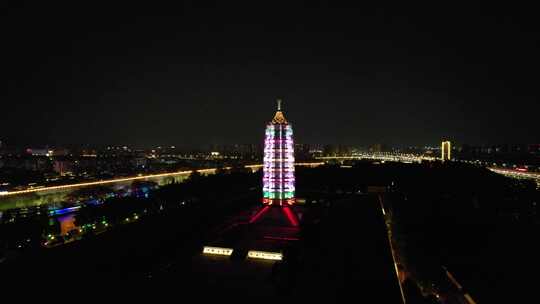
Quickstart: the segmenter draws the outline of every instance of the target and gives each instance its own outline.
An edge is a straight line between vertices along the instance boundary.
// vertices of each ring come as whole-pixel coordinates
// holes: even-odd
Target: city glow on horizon
[[[81,187],[86,187],[91,186],[124,182],[165,177],[180,175],[186,175],[191,174],[193,170],[188,171],[181,171],[169,173],[154,174],[144,175],[126,178],[119,178],[107,180],[61,185],[57,186],[39,187],[24,190],[10,191],[0,191],[0,197],[25,194],[37,192],[51,191],[58,190]],[[296,163],[293,165],[298,166],[314,167],[326,164],[324,162],[306,163]],[[217,168],[210,168],[206,169],[194,170],[200,173],[204,173],[211,174],[216,172]],[[252,165],[247,165],[243,167],[255,171],[263,167],[263,164],[256,164]],[[225,167],[221,169],[229,170],[232,168],[230,167]]]
[[[192,170],[188,171],[182,171],[170,173],[152,174],[126,178],[121,178],[106,180],[90,182],[53,186],[36,188],[24,190],[12,191],[1,192],[0,196],[14,195],[45,191],[59,190],[78,187],[82,187],[114,183],[131,181],[148,179],[153,178],[165,177],[177,175],[185,175],[190,174],[194,171]],[[215,173],[216,168],[212,168],[208,169],[204,169],[194,170],[200,173]],[[226,167],[228,168],[223,169],[230,169],[230,167]]]

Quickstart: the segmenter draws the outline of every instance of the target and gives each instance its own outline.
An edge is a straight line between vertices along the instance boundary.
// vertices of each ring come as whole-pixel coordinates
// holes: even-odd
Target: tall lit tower
[[[277,99],[277,110],[272,121],[267,124],[265,135],[264,150],[263,183],[263,204],[277,206],[286,206],[294,204],[295,196],[294,148],[292,127],[285,118],[281,108],[281,100]]]
[[[443,161],[450,160],[451,158],[451,142],[449,141],[443,141],[441,144],[441,160]]]

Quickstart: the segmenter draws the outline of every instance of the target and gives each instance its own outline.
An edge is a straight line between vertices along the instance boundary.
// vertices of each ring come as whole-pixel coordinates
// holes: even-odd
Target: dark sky
[[[159,144],[194,145],[213,143],[261,143],[265,124],[274,115],[276,98],[283,97],[286,116],[293,124],[297,142],[358,144],[385,143],[393,145],[437,145],[443,136],[460,143],[539,143],[540,29],[536,12],[531,8],[451,6],[359,7],[331,7],[312,0],[303,5],[265,6],[230,5],[229,0],[218,6],[205,1],[203,7],[188,3],[168,7],[132,7],[133,2],[115,6],[91,6],[94,2],[72,6],[43,4],[39,6],[21,5],[17,2],[2,4],[0,54],[3,88],[0,93],[0,139],[12,145],[125,144],[141,146]]]

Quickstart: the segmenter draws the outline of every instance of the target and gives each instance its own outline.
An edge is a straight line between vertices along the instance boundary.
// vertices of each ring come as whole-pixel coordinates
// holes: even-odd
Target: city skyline
[[[351,302],[419,304],[529,303],[537,297],[535,263],[540,253],[535,244],[540,226],[540,139],[538,129],[540,65],[540,23],[533,9],[503,5],[414,4],[337,6],[323,0],[267,4],[259,2],[247,4],[184,0],[168,5],[156,2],[135,3],[58,2],[8,2],[0,4],[2,83],[0,94],[0,272],[5,280],[5,298],[33,293],[43,299],[66,298],[120,296],[126,300],[150,296],[158,302],[204,298],[203,302]]]
[[[250,143],[206,143],[193,145],[178,143],[161,143],[149,145],[117,143],[97,144],[91,144],[87,143],[79,144],[69,144],[61,143],[57,144],[45,143],[34,144],[30,143],[16,145],[10,142],[6,144],[5,140],[0,148],[5,153],[23,154],[25,153],[31,155],[35,149],[38,155],[45,155],[47,151],[55,151],[50,154],[69,154],[74,151],[80,152],[93,151],[102,153],[113,152],[116,150],[124,150],[128,152],[147,151],[151,150],[181,153],[198,152],[228,152],[252,150],[255,154],[258,150],[261,154],[264,147],[264,142]],[[358,145],[345,143],[341,144],[337,143],[315,143],[295,142],[295,147],[310,148],[308,149],[319,150],[338,148],[361,151],[378,150],[390,152],[391,151],[412,150],[441,150],[440,141],[446,138],[441,138],[438,142],[415,145],[410,144],[396,145],[392,145],[382,142],[374,142]],[[531,150],[534,152],[538,151],[540,144],[536,143],[503,143],[499,142],[482,144],[452,141],[452,150],[456,150],[469,149],[501,152],[524,151]]]
[[[88,15],[64,14],[53,5],[9,7],[1,25],[21,24],[5,36],[7,47],[2,50],[5,89],[1,91],[3,117],[0,121],[1,139],[9,145],[122,144],[147,146],[167,143],[190,146],[233,142],[260,143],[258,125],[277,97],[285,99],[290,118],[304,127],[295,134],[298,142],[360,145],[383,143],[394,146],[437,144],[444,137],[456,142],[475,144],[539,142],[535,116],[540,110],[535,85],[538,81],[538,24],[528,12],[495,7],[487,11],[482,7],[433,9],[429,14],[414,8],[335,8],[319,3],[305,8],[301,6],[270,7],[264,11],[251,7],[217,6],[201,7],[188,2],[173,10],[177,15],[166,14],[164,9],[109,7],[107,14],[91,7]],[[77,4],[63,9],[77,11]],[[36,53],[37,45],[47,45]]]

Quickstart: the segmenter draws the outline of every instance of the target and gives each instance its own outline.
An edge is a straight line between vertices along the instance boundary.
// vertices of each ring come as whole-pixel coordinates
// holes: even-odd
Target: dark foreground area
[[[278,249],[284,253],[283,261],[252,260],[238,254],[232,257],[206,256],[201,254],[202,245],[220,237],[220,228],[226,220],[241,220],[249,208],[228,214],[226,218],[208,216],[196,208],[188,208],[157,217],[145,219],[78,242],[26,254],[2,266],[3,285],[11,290],[15,288],[22,292],[28,289],[45,293],[86,295],[99,298],[111,295],[129,298],[144,296],[163,298],[172,296],[209,298],[240,301],[258,298],[262,300],[280,299],[285,301],[300,300],[313,300],[344,301],[352,297],[359,299],[371,299],[375,297],[386,303],[400,303],[400,293],[381,213],[373,197],[357,197],[353,199],[337,201],[327,206],[316,206],[302,210],[306,223],[294,232],[299,240],[270,242],[265,249]],[[255,225],[244,224],[237,228],[228,230],[223,241],[232,243],[233,247],[249,249],[252,231],[262,231],[266,236],[289,228],[273,227],[266,228]],[[234,203],[247,205],[255,199],[247,198]]]
[[[0,264],[3,288],[19,295],[29,291],[45,295],[73,295],[78,297],[99,298],[117,296],[129,299],[141,297],[165,298],[174,297],[188,297],[241,301],[246,300],[319,301],[344,302],[348,299],[366,300],[375,298],[386,303],[400,303],[401,296],[380,207],[374,196],[356,195],[346,198],[328,198],[293,209],[302,219],[299,227],[287,227],[287,221],[265,220],[249,225],[248,220],[260,207],[258,192],[248,189],[243,193],[235,192],[235,198],[219,198],[219,209],[213,203],[203,200],[164,212],[145,216],[130,224],[118,225],[102,233],[88,234],[81,240],[50,248],[39,248],[24,251],[15,258]],[[245,255],[249,249],[283,252],[283,261],[275,261],[250,259]],[[202,255],[203,245],[217,245],[235,247],[236,253],[230,257]]]
[[[539,221],[537,211],[538,191],[531,183],[507,179],[481,168],[457,165],[423,164],[372,164],[358,163],[346,169],[335,166],[298,170],[298,196],[302,202],[295,212],[301,213],[301,223],[297,230],[284,232],[280,224],[256,225],[246,223],[260,205],[260,175],[244,172],[206,177],[194,176],[185,183],[168,185],[152,192],[149,198],[138,199],[128,198],[116,199],[96,207],[80,209],[74,224],[94,225],[96,218],[107,217],[110,228],[105,229],[97,223],[95,232],[85,233],[82,239],[49,248],[39,245],[18,250],[16,255],[5,255],[0,265],[2,295],[51,297],[70,294],[101,299],[113,295],[128,298],[147,296],[155,298],[184,297],[244,300],[336,301],[350,299],[362,302],[374,298],[383,303],[400,303],[401,296],[386,232],[390,231],[407,303],[461,303],[465,293],[469,293],[478,303],[519,300],[529,301],[534,295],[535,277],[538,267],[534,261],[539,252],[534,244]],[[247,250],[262,249],[283,252],[284,258],[281,262],[245,259]],[[209,257],[201,254],[204,245],[216,245],[234,248],[236,253],[230,257]],[[258,242],[261,236],[288,233],[291,240]],[[26,232],[14,228],[26,226],[15,223],[3,223],[2,232]],[[459,290],[448,278],[443,269],[448,269],[465,290]],[[10,253],[17,242],[6,242]],[[386,225],[382,213],[380,202],[386,209]]]

